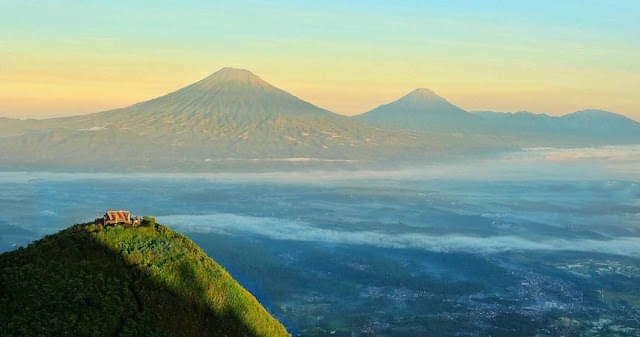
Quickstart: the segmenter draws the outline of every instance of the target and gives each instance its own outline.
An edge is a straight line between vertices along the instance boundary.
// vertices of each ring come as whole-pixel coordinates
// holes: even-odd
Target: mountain
[[[164,117],[175,118],[180,122],[195,118],[215,118],[220,122],[228,119],[232,121],[240,120],[246,123],[258,122],[283,116],[295,117],[331,118],[340,116],[315,106],[271,85],[252,73],[243,69],[223,68],[204,79],[170,94],[120,110],[104,112],[95,117],[104,119],[106,123],[113,122],[113,118],[129,118],[133,117],[143,120],[160,119]]]
[[[33,119],[29,119],[25,120],[9,118],[0,117],[0,138],[4,138],[9,137],[23,135],[27,130],[39,128],[43,121]]]
[[[595,132],[612,133],[614,132],[619,135],[621,134],[632,134],[637,135],[638,130],[639,132],[640,123],[621,115],[611,112],[600,110],[582,110],[569,114],[560,117],[567,127],[582,129],[589,129]]]
[[[409,132],[388,131],[320,108],[271,85],[247,70],[224,68],[198,82],[163,96],[124,108],[80,116],[33,121],[0,122],[11,127],[0,127],[0,162],[9,163],[18,168],[65,167],[104,169],[148,169],[152,168],[201,169],[233,163],[238,160],[261,161],[321,161],[367,160],[400,154],[409,156],[412,149],[419,153],[439,147],[424,136]]]
[[[474,111],[473,114],[481,117],[486,120],[493,130],[501,128],[501,132],[515,134],[520,133],[522,136],[530,132],[537,133],[551,133],[560,131],[563,128],[558,118],[542,113],[535,113],[527,111],[519,111],[514,113],[510,113],[489,111]]]
[[[144,227],[107,227],[101,230],[94,224],[76,225],[17,250],[0,255],[0,335],[9,336],[290,336],[284,327],[264,309],[256,299],[187,237],[151,220]]]
[[[372,110],[357,116],[355,118],[383,127],[390,127],[435,132],[451,132],[471,130],[475,130],[483,123],[482,119],[452,104],[429,89],[420,88],[412,91],[408,94],[395,101],[380,106]]]
[[[640,143],[640,123],[618,114],[599,110],[585,110],[558,117],[522,111],[515,113],[504,113],[488,111],[467,112],[427,89],[417,89],[395,101],[382,105],[354,118],[382,127],[396,128],[431,134],[462,134],[483,144],[490,147],[497,142],[508,143],[516,147],[539,146],[587,146]]]
[[[557,117],[544,114],[537,114],[524,111],[513,113],[506,113],[486,111],[479,111],[473,113],[490,122],[495,132],[550,145],[555,145],[559,144],[584,146],[595,145],[623,144],[640,143],[640,123],[621,115],[601,110],[583,110]]]
[[[0,170],[142,171],[278,170],[292,168],[377,167],[381,164],[429,161],[438,158],[475,155],[534,146],[586,146],[640,143],[640,128],[637,122],[616,114],[595,110],[587,110],[560,117],[522,112],[511,114],[487,112],[473,113],[466,111],[427,89],[416,89],[399,99],[352,118],[340,115],[318,107],[270,84],[246,69],[224,68],[199,81],[163,96],[123,108],[79,116],[38,120],[21,120],[0,118]]]

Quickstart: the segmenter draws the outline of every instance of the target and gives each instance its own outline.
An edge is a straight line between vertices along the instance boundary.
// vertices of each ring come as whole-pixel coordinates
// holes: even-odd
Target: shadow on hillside
[[[151,318],[151,322],[156,324],[159,329],[165,331],[171,331],[180,336],[245,336],[250,337],[257,336],[235,313],[227,310],[220,312],[216,312],[207,306],[202,300],[208,296],[203,286],[195,281],[196,276],[192,266],[186,263],[180,264],[178,274],[180,278],[177,283],[186,287],[190,287],[189,296],[183,295],[161,280],[156,279],[141,266],[129,264],[119,252],[113,251],[111,247],[104,246],[89,236],[96,249],[103,249],[113,262],[122,265],[122,270],[127,270],[129,297],[129,307],[135,307],[136,311],[130,316],[126,314],[120,317],[120,322],[123,326],[122,331],[126,330],[126,323],[138,316],[146,316],[145,320]]]
[[[77,226],[70,229],[43,239],[26,248],[3,254],[0,264],[0,270],[11,268],[11,272],[0,276],[0,296],[3,307],[0,311],[0,336],[13,336],[34,334],[56,336],[69,335],[118,336],[258,336],[235,313],[228,310],[215,311],[203,301],[208,295],[202,286],[197,287],[196,274],[191,265],[182,263],[175,284],[183,285],[189,289],[174,289],[166,282],[152,275],[149,271],[152,266],[141,266],[129,264],[121,253],[101,243],[88,233]]]

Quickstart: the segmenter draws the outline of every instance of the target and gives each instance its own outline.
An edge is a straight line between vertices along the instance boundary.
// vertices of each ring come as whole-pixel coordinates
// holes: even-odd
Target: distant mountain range
[[[640,143],[640,124],[623,116],[601,111],[587,110],[560,117],[523,113],[467,112],[427,89],[417,89],[402,98],[353,118],[337,114],[316,106],[273,86],[247,70],[224,68],[197,82],[164,96],[124,108],[79,116],[38,120],[21,120],[0,118],[0,169],[30,169],[153,170],[157,169],[180,170],[189,169],[202,170],[251,164],[267,168],[284,164],[323,164],[338,165],[355,162],[421,161],[452,155],[473,154],[510,149],[526,146],[577,146]]]
[[[557,117],[544,114],[537,114],[525,111],[513,113],[504,113],[485,111],[474,112],[475,115],[480,116],[496,127],[500,127],[503,133],[526,135],[531,134],[536,134],[554,137],[572,137],[578,140],[598,144],[623,143],[637,143],[640,136],[640,123],[621,115],[601,110],[582,110],[572,113]],[[551,138],[552,142],[557,140]]]
[[[416,89],[407,95],[393,102],[382,105],[355,118],[378,126],[391,127],[424,132],[459,132],[467,134],[507,137],[512,141],[523,146],[547,145],[552,146],[584,146],[640,143],[640,123],[621,115],[601,110],[584,110],[558,117],[528,112],[507,113],[487,111],[468,112],[452,104],[429,89]]]

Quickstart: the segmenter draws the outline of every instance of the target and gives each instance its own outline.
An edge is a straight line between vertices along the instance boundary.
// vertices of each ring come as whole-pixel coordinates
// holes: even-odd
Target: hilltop
[[[149,223],[141,227],[107,227],[100,229],[94,224],[76,225],[17,250],[0,255],[0,336],[261,336],[290,336],[282,325],[266,311],[256,299],[187,237],[159,224]]]

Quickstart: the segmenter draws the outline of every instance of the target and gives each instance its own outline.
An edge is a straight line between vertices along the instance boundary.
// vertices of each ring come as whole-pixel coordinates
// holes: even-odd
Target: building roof
[[[130,219],[130,212],[128,211],[119,210],[119,211],[110,210],[105,213],[105,218],[108,220],[124,221]]]

